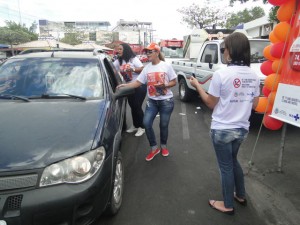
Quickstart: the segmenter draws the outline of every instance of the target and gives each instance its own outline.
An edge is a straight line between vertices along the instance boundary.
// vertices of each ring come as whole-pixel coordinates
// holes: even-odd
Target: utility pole
[[[20,21],[19,22],[22,27],[22,20],[20,8],[20,4],[19,0],[18,1],[18,5],[19,13],[19,17]]]

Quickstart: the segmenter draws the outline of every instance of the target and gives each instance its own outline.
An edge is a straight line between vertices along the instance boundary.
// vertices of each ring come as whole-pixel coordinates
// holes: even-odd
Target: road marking
[[[183,138],[184,140],[189,139],[190,139],[189,133],[188,124],[186,113],[186,108],[184,103],[181,103],[181,110],[182,120],[183,134]]]

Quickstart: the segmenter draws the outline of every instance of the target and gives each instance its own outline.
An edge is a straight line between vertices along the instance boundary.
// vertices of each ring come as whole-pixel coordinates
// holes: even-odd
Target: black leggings
[[[134,127],[139,128],[139,127],[144,128],[143,122],[144,112],[142,108],[143,103],[147,92],[147,86],[144,84],[139,87],[135,89],[135,93],[129,96],[128,97],[128,103],[131,108],[132,119]]]

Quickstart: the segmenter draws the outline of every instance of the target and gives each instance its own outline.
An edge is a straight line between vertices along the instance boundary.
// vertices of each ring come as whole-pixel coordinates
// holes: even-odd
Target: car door
[[[203,87],[206,90],[208,90],[211,78],[212,78],[213,73],[217,68],[218,62],[219,64],[218,44],[216,43],[210,43],[205,46],[199,61],[198,62],[195,71],[195,76],[199,82]]]
[[[114,116],[115,124],[119,129],[122,126],[126,103],[126,98],[115,99],[114,100],[112,95],[117,91],[117,86],[122,83],[122,80],[119,74],[115,68],[113,64],[109,59],[105,58],[103,61],[105,69],[107,74],[108,82],[109,89],[111,90],[111,96],[110,100],[112,105],[111,106],[113,111],[111,112]]]

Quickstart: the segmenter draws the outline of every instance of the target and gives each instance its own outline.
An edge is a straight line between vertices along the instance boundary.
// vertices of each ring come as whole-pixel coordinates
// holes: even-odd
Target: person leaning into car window
[[[246,196],[243,171],[238,161],[237,157],[240,146],[247,136],[249,128],[249,119],[251,112],[257,105],[260,93],[259,88],[259,79],[257,74],[250,67],[250,44],[248,39],[243,33],[235,32],[226,37],[224,41],[224,48],[220,49],[227,63],[227,67],[215,71],[207,94],[196,78],[191,77],[190,81],[191,85],[195,87],[204,102],[209,108],[213,109],[210,134],[217,159],[221,175],[223,201],[208,200],[211,207],[225,214],[234,215],[234,199],[241,205],[246,205]]]
[[[125,43],[123,43],[118,46],[118,58],[114,62],[115,67],[121,74],[126,82],[129,83],[135,81],[138,75],[143,69],[143,64],[136,56],[129,45]],[[143,85],[135,89],[134,94],[128,96],[128,103],[131,109],[132,120],[133,122],[132,126],[126,131],[129,133],[136,132],[135,136],[139,136],[143,135],[145,131],[143,123],[144,111],[143,113],[142,105],[144,101],[147,92],[146,85]]]
[[[119,88],[125,86],[135,88],[147,83],[147,92],[148,98],[146,104],[144,119],[144,124],[146,132],[147,137],[151,148],[150,153],[146,156],[146,161],[151,161],[155,156],[161,152],[163,156],[168,156],[169,152],[167,148],[168,133],[168,129],[170,118],[174,108],[173,94],[170,88],[176,85],[176,74],[171,65],[165,62],[159,47],[156,43],[151,43],[148,47],[144,49],[149,59],[150,63],[146,65],[135,81],[128,84],[122,84],[117,87]],[[160,148],[158,147],[153,127],[153,123],[155,118],[159,113],[160,123]]]

